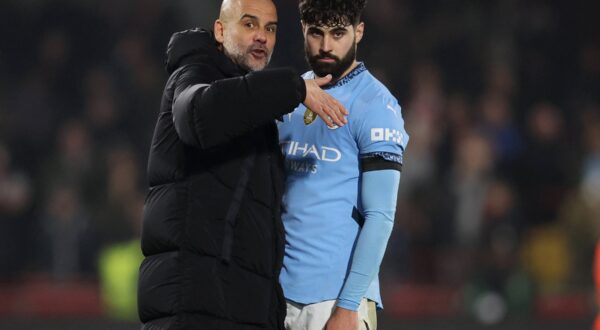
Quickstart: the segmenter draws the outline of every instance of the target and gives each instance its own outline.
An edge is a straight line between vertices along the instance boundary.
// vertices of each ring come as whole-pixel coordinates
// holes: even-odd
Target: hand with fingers
[[[306,88],[306,97],[303,103],[306,107],[318,115],[329,127],[343,126],[348,123],[346,117],[349,113],[344,106],[336,99],[324,91],[320,88],[331,81],[332,77],[330,74],[324,77],[319,77],[309,80],[305,80]]]

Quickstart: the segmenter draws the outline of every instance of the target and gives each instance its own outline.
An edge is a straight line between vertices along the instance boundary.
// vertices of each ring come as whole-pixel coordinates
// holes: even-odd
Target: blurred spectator
[[[102,249],[100,253],[98,265],[99,276],[103,305],[106,310],[108,316],[112,318],[133,321],[137,321],[138,317],[137,312],[137,290],[139,270],[139,266],[143,260],[143,256],[140,249],[140,239],[132,239],[134,240],[112,244]]]
[[[409,133],[411,137],[411,144],[405,157],[405,166],[411,169],[403,174],[401,189],[409,192],[416,186],[426,185],[435,179],[435,175],[437,170],[434,153],[443,133],[437,128],[441,123],[441,116],[445,98],[442,89],[438,68],[434,63],[423,63],[415,67],[412,73],[413,88],[411,100],[403,108]]]
[[[107,155],[106,161],[107,175],[105,183],[106,189],[100,208],[95,209],[94,215],[101,239],[103,245],[119,242],[127,241],[138,236],[140,232],[140,228],[143,200],[139,174],[140,163],[128,144],[118,144],[112,146]]]
[[[483,272],[487,282],[491,288],[499,292],[503,292],[506,288],[506,282],[510,275],[518,269],[520,221],[521,221],[520,215],[516,201],[516,195],[513,189],[506,181],[497,180],[491,183],[485,198],[482,218],[483,218],[481,242],[482,249],[481,259],[482,265],[480,268]]]
[[[438,179],[447,177],[453,162],[454,153],[459,141],[472,129],[475,123],[473,110],[471,102],[467,95],[457,92],[449,96],[447,100],[447,104],[441,118],[439,128],[443,128],[440,145],[436,151],[436,158],[434,162],[438,164]]]
[[[534,105],[527,119],[527,148],[518,161],[517,175],[516,179],[519,183],[520,193],[525,216],[524,221],[529,226],[552,223],[557,221],[558,209],[563,201],[569,184],[568,175],[570,164],[573,160],[567,147],[567,137],[565,133],[565,125],[562,115],[556,107],[548,103],[541,102]]]
[[[521,237],[521,216],[517,202],[517,196],[513,188],[506,180],[496,179],[491,182],[485,198],[482,219],[483,220],[480,244],[476,257],[475,271],[471,274],[469,287],[472,291],[469,298],[474,305],[478,303],[488,295],[494,295],[500,304],[511,312],[525,313],[531,306],[533,292],[529,279],[522,273],[520,265]],[[500,318],[493,322],[500,321]]]
[[[572,269],[572,259],[570,258],[567,235],[555,224],[546,224],[542,226],[537,226],[527,231],[524,236],[522,255],[523,269],[531,276],[536,288],[537,292],[541,294],[554,294],[564,292],[568,287],[568,280],[571,275]]]
[[[102,67],[97,67],[89,70],[84,77],[84,89],[83,110],[86,120],[90,127],[90,133],[94,141],[109,141],[119,135],[123,126],[122,119],[124,115],[119,109],[117,102],[118,97],[112,76],[108,70]]]
[[[600,238],[600,113],[597,108],[591,113],[582,117],[583,123],[582,139],[583,151],[583,157],[580,171],[581,176],[578,188],[573,190],[562,206],[560,217],[562,229],[568,236],[570,251],[570,257],[573,261],[570,282],[570,287],[581,289],[591,282],[590,274],[588,270],[590,262],[593,258],[594,247]]]
[[[507,60],[498,60],[488,65],[487,70],[487,79],[486,83],[488,91],[491,91],[499,97],[509,100],[513,99],[516,95],[518,90],[518,82],[515,78],[515,74],[513,69]]]
[[[57,132],[56,145],[52,154],[40,167],[41,177],[40,181],[43,187],[50,191],[65,186],[71,187],[77,195],[79,200],[86,205],[86,208],[94,207],[98,205],[102,191],[101,187],[104,179],[95,146],[90,137],[90,131],[87,125],[80,120],[72,119],[64,122]],[[48,197],[53,194],[47,191],[44,197]]]
[[[29,229],[28,222],[31,215],[31,208],[33,193],[33,189],[31,180],[27,174],[16,170],[13,166],[10,152],[5,146],[0,143],[0,280],[15,275],[22,271],[27,257],[30,250],[26,245],[27,232]]]
[[[69,120],[62,125],[58,133],[55,151],[50,159],[43,163],[41,182],[44,190],[42,195],[45,201],[41,225],[45,232],[44,240],[50,247],[40,246],[40,260],[44,261],[55,278],[60,280],[76,278],[80,274],[92,275],[95,270],[95,252],[97,240],[90,213],[93,208],[98,205],[101,192],[102,177],[89,135],[87,126],[79,120]]]
[[[148,38],[141,34],[132,33],[124,35],[117,41],[114,51],[115,86],[119,93],[121,101],[120,106],[121,123],[119,133],[122,138],[133,144],[134,150],[141,156],[146,156],[149,149],[154,124],[156,117],[148,114],[158,114],[157,104],[160,104],[160,97],[162,90],[161,85],[165,77],[162,70],[162,62],[147,55],[150,47]],[[140,153],[141,149],[145,152]]]
[[[453,171],[450,180],[451,191],[455,201],[454,220],[456,243],[460,246],[472,249],[480,242],[483,223],[483,212],[485,204],[485,199],[493,173],[494,156],[489,140],[479,133],[473,131],[458,141],[459,145],[456,151]]]
[[[524,233],[523,254],[524,268],[533,278],[540,293],[557,292],[565,289],[567,285],[566,281],[570,275],[572,261],[568,252],[568,240],[565,232],[557,226],[560,208],[566,197],[570,183],[568,173],[573,159],[567,146],[566,124],[558,108],[546,102],[541,102],[534,105],[527,118],[527,127],[528,147],[520,158],[516,179],[520,186],[520,195],[524,213],[523,229],[527,229]]]
[[[482,97],[480,110],[481,122],[481,129],[490,139],[495,157],[498,171],[505,175],[511,174],[514,161],[519,156],[523,149],[523,145],[522,140],[512,116],[512,109],[508,98],[499,92],[489,92]]]
[[[59,186],[52,190],[47,198],[46,210],[43,216],[43,223],[48,242],[45,253],[49,254],[49,269],[54,279],[59,280],[71,280],[76,279],[82,275],[90,275],[94,273],[96,256],[94,243],[95,239],[91,230],[90,215],[82,203],[76,190],[68,186]]]

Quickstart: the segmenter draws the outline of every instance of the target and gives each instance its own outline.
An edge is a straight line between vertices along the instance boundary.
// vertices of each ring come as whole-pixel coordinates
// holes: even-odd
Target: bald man
[[[214,33],[199,28],[173,34],[168,46],[166,68],[170,76],[166,84],[150,151],[148,167],[149,190],[145,203],[142,236],[142,248],[145,258],[140,268],[138,295],[139,315],[145,329],[282,329],[286,306],[278,280],[283,258],[284,242],[280,208],[283,186],[283,164],[275,121],[302,103],[313,110],[331,127],[344,125],[346,112],[342,105],[319,88],[332,77],[304,81],[292,68],[264,69],[269,62],[276,40],[277,16],[275,7],[271,0],[231,0],[223,2],[219,18],[214,22]]]

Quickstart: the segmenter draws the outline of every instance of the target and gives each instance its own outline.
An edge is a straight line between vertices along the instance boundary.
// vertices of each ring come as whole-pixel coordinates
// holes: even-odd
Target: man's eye
[[[250,22],[246,22],[248,23],[245,23],[245,26],[249,28],[254,28],[255,24],[254,26],[254,23]]]
[[[344,36],[344,33],[342,32],[335,32],[334,35],[335,38],[340,38]]]
[[[276,27],[272,26],[270,26],[265,29],[269,32],[274,32],[276,31]]]

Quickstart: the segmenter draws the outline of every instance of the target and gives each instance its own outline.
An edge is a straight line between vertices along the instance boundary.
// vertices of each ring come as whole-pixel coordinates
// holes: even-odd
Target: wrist
[[[345,312],[345,311],[357,313],[360,303],[358,303],[343,299],[338,299],[337,301],[335,310],[341,310],[341,312]]]
[[[334,315],[341,317],[354,317],[358,315],[358,312],[356,311],[350,310],[342,307],[336,306],[336,307],[333,312],[333,316]]]

